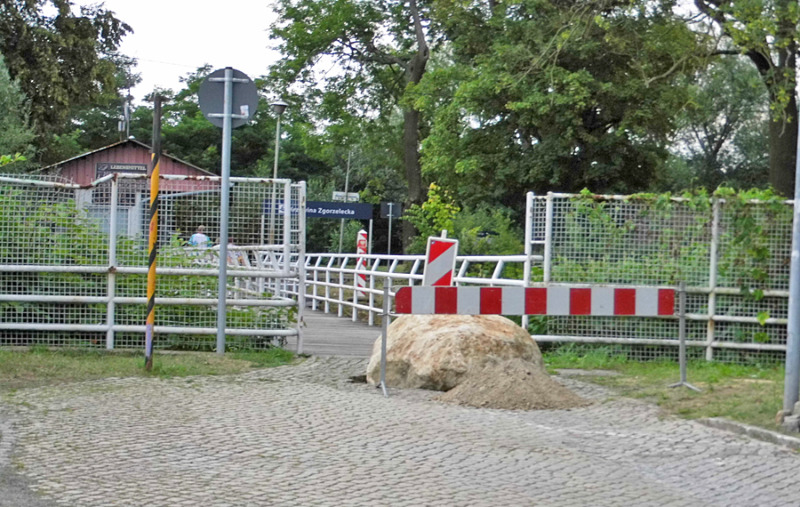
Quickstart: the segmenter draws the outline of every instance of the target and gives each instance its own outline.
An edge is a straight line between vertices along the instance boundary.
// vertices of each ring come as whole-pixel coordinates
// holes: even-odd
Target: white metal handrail
[[[345,308],[350,308],[352,321],[357,321],[359,311],[367,312],[367,323],[375,326],[375,316],[382,312],[382,303],[383,287],[387,282],[393,287],[418,285],[422,283],[425,255],[395,255],[375,254],[369,255],[318,253],[305,254],[305,296],[314,311],[320,309],[329,314],[334,306],[339,317],[343,316]],[[526,263],[541,262],[542,256],[506,255],[502,256],[457,256],[454,280],[455,285],[525,286],[524,276]],[[490,276],[480,276],[470,269],[479,264],[489,264]],[[517,277],[504,276],[506,267],[518,265]],[[367,285],[362,288],[356,286],[356,275],[365,275]],[[390,297],[394,298],[395,290],[389,290]]]

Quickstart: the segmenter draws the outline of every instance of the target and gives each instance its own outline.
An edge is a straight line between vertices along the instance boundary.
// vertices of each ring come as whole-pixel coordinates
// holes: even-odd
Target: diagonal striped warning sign
[[[426,262],[423,274],[422,286],[448,286],[452,285],[458,247],[458,240],[443,238],[429,237],[427,247]]]
[[[530,288],[518,287],[404,287],[398,290],[395,300],[397,314],[522,315],[548,315],[633,316],[646,317],[675,315],[675,289],[655,287],[612,287],[606,286],[588,287],[557,286]]]
[[[364,257],[357,257],[355,283],[357,289],[366,289],[367,276],[366,273],[360,272],[366,269],[367,262]],[[368,232],[362,229],[358,232],[357,239],[357,254],[361,256],[367,255],[368,251]],[[356,297],[365,295],[363,290],[356,290]]]

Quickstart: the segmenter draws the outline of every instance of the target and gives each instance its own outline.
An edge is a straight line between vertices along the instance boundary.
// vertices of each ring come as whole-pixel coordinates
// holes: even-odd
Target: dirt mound
[[[503,361],[493,361],[480,368],[470,371],[459,385],[434,399],[440,401],[482,408],[491,408],[515,410],[566,409],[588,406],[590,402],[580,397],[552,379],[535,365],[520,359],[512,359]]]

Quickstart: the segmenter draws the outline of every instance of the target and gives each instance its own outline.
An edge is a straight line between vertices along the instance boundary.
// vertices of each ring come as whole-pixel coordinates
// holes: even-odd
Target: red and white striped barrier
[[[458,247],[458,240],[443,238],[429,237],[427,245],[426,260],[423,275],[422,286],[450,286],[452,285]]]
[[[545,288],[505,287],[432,287],[416,286],[400,288],[395,297],[395,311],[399,314],[451,314],[474,315],[488,314],[507,315],[550,315],[633,316],[646,317],[675,315],[675,290],[670,288],[644,287],[616,287],[604,286],[586,287],[552,286]]]
[[[356,265],[356,273],[355,280],[357,289],[364,289],[366,286],[367,274],[358,272],[366,269],[366,260],[362,257],[358,257]],[[363,229],[358,232],[357,239],[357,255],[367,255],[368,247],[368,239],[367,232]],[[365,295],[363,290],[357,290],[357,296]]]

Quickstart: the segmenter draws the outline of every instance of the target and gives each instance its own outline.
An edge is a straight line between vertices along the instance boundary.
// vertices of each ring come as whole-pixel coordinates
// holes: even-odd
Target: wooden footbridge
[[[354,322],[349,318],[338,317],[334,314],[326,314],[320,311],[307,310],[304,314],[305,327],[303,329],[303,353],[320,356],[336,356],[369,357],[374,343],[380,336],[381,326],[370,326],[362,322]],[[288,350],[297,350],[297,345],[296,337],[289,337],[287,344]]]

